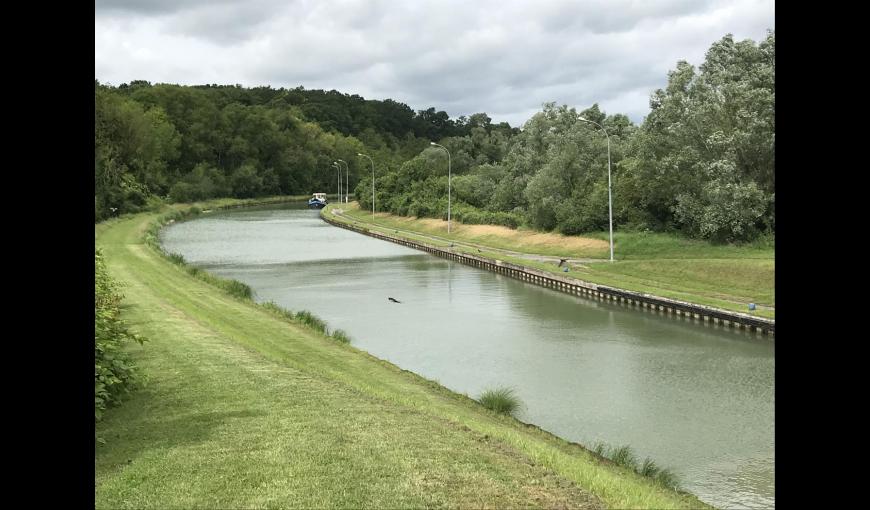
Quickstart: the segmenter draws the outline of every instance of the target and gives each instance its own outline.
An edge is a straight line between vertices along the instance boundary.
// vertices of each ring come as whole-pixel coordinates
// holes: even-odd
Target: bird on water
[[[388,297],[388,300],[395,303],[401,303],[401,302],[391,297]]]

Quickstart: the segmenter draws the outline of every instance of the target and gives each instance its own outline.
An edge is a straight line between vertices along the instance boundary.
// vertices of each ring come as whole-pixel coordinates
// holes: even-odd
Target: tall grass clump
[[[182,254],[175,253],[169,253],[167,256],[170,261],[175,264],[180,265],[185,265],[186,261]]]
[[[296,318],[293,312],[287,310],[280,306],[276,303],[272,301],[268,301],[260,304],[260,306],[285,319],[292,321]]]
[[[250,286],[236,280],[226,279],[219,279],[219,286],[231,295],[238,298],[249,300],[253,298],[253,291]]]
[[[598,442],[592,450],[595,453],[606,458],[619,465],[632,470],[641,475],[651,479],[662,486],[675,490],[680,490],[679,480],[676,474],[669,469],[660,467],[651,459],[647,457],[640,465],[632,449],[627,445],[616,448],[609,448],[603,443]]]
[[[301,323],[308,326],[313,329],[324,334],[329,335],[328,328],[326,322],[316,316],[310,312],[305,310],[303,310],[296,313],[295,319]]]
[[[619,465],[630,469],[636,471],[638,470],[637,458],[630,446],[626,445],[614,449],[609,456],[610,460]]]
[[[642,475],[647,477],[654,478],[661,472],[661,468],[659,468],[655,462],[649,458],[646,458],[638,472]]]
[[[331,337],[337,341],[341,343],[348,344],[351,342],[351,339],[347,333],[341,329],[337,329],[332,333]]]
[[[130,331],[120,317],[120,303],[123,297],[119,290],[117,282],[111,278],[107,271],[101,250],[95,249],[95,410],[95,421],[99,421],[107,408],[119,403],[123,397],[138,385],[138,377],[136,368],[123,348],[132,341],[142,344],[144,340]]]
[[[657,483],[666,487],[670,488],[674,490],[679,490],[680,488],[679,478],[669,469],[661,469],[654,477]]]
[[[591,451],[597,455],[601,457],[605,457],[606,456],[607,448],[606,444],[602,442],[597,442]]]
[[[509,388],[498,388],[484,391],[479,398],[479,402],[486,408],[501,414],[511,415],[520,408],[520,399],[515,395],[513,390]]]
[[[295,313],[285,309],[274,302],[268,301],[260,304],[261,307],[284,319],[301,324],[309,328],[324,334],[341,343],[348,344],[351,342],[351,338],[344,330],[338,329],[330,333],[328,327],[327,323],[310,312],[305,310]]]
[[[237,298],[245,300],[252,300],[254,295],[253,289],[248,285],[236,280],[230,279],[220,278],[194,266],[185,265],[185,270],[192,276],[211,285],[217,287],[231,295]]]

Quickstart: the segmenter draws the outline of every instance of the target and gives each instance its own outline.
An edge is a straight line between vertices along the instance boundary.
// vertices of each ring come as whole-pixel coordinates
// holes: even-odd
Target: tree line
[[[452,167],[452,217],[467,223],[492,223],[510,226],[527,225],[536,229],[573,234],[608,229],[608,136],[610,145],[614,223],[619,229],[679,232],[689,236],[719,242],[749,241],[774,234],[775,49],[774,31],[769,31],[767,37],[758,44],[750,40],[736,41],[729,34],[711,46],[698,70],[683,60],[669,73],[667,86],[651,94],[649,114],[638,127],[622,114],[607,115],[595,105],[581,112],[549,102],[524,125],[520,133],[507,135],[472,129],[470,134],[445,138],[439,142],[450,151]],[[376,180],[376,208],[397,214],[447,218],[448,160],[442,149],[427,146],[423,151],[394,170],[386,170]],[[371,179],[363,178],[356,192],[363,208],[371,207]],[[583,122],[578,116],[601,125],[607,134],[590,122]]]
[[[207,85],[194,87],[136,81],[113,88],[95,81],[95,220],[142,209],[159,200],[188,201],[227,196],[241,198],[275,194],[303,194],[336,189],[337,175],[331,164],[339,158],[347,163],[351,186],[357,185],[357,175],[368,169],[356,158],[359,152],[367,153],[380,162],[393,162],[396,166],[420,151],[430,140],[467,133],[485,116],[488,129],[509,134],[518,131],[505,123],[493,126],[484,113],[452,120],[445,112],[431,108],[414,112],[406,105],[391,100],[375,101],[331,91]]]
[[[717,241],[748,241],[774,232],[774,31],[761,41],[735,41],[730,34],[713,44],[698,69],[682,61],[669,73],[667,86],[650,94],[650,113],[639,126],[622,114],[607,115],[595,105],[580,112],[549,102],[520,129],[492,121],[485,112],[455,119],[434,108],[416,111],[394,100],[369,100],[335,91],[208,85],[190,87],[137,81],[112,87],[95,82],[95,220],[145,208],[162,200],[189,201],[218,197],[251,197],[274,194],[304,194],[337,189],[334,161],[341,159],[348,163],[351,184],[363,208],[370,207],[372,168],[356,153],[366,153],[376,162],[376,209],[402,215],[447,217],[447,158],[442,149],[429,145],[434,140],[448,148],[451,157],[453,217],[467,223],[491,223],[575,234],[608,228],[608,139],[597,126],[578,119],[578,115],[604,126],[610,139],[614,221],[617,228],[676,232]]]

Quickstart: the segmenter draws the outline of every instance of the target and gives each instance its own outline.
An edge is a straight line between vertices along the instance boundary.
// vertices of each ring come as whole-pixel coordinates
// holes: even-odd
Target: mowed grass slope
[[[453,249],[499,259],[599,284],[770,318],[775,317],[775,250],[762,244],[736,245],[716,245],[703,241],[683,238],[668,234],[636,232],[614,232],[615,263],[609,262],[609,233],[591,233],[584,236],[571,236],[494,226],[466,225],[454,221],[449,236],[446,231],[446,221],[395,216],[380,212],[373,218],[370,212],[361,211],[356,203],[329,206],[324,212],[339,221],[354,221],[370,229],[446,247],[452,241],[477,245],[482,251],[458,245]],[[522,254],[581,259],[600,259],[572,265],[570,273],[564,274],[558,264],[524,259],[520,256],[497,252],[487,253],[486,249],[509,250]],[[753,312],[747,310],[750,302],[761,306]],[[342,210],[341,215],[332,214],[337,208]]]
[[[258,508],[269,507],[366,508],[453,507],[496,508],[538,507],[693,508],[705,506],[691,495],[676,493],[593,456],[581,447],[489,411],[471,400],[297,324],[289,323],[251,303],[238,300],[194,278],[142,243],[142,234],[157,214],[143,214],[98,225],[96,244],[103,249],[111,273],[125,284],[125,319],[150,341],[130,348],[147,379],[147,384],[119,408],[109,410],[95,432],[107,442],[95,448],[95,503],[97,508]]]

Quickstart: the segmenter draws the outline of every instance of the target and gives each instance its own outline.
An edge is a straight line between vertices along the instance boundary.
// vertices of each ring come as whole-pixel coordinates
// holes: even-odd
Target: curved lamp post
[[[358,156],[367,158],[370,160],[372,167],[372,214],[374,219],[375,209],[375,173],[373,159],[369,156],[358,152]]]
[[[449,150],[445,147],[434,142],[430,142],[430,145],[439,147],[443,149],[447,152],[448,158],[448,235],[451,230],[451,159]]]
[[[337,168],[338,186],[337,199],[340,204],[341,201],[341,189],[340,172],[341,168],[339,164],[337,162],[333,162],[333,166]]]
[[[613,239],[612,216],[612,204],[611,181],[611,164],[610,147],[609,136],[605,128],[599,124],[593,121],[585,119],[584,117],[578,117],[579,120],[596,125],[602,130],[607,138],[608,164],[608,190],[609,212],[610,249],[610,262],[614,261]]]
[[[345,193],[345,203],[348,203],[349,185],[349,167],[346,161],[339,159],[336,161],[343,163],[344,163],[345,168],[346,172]]]

